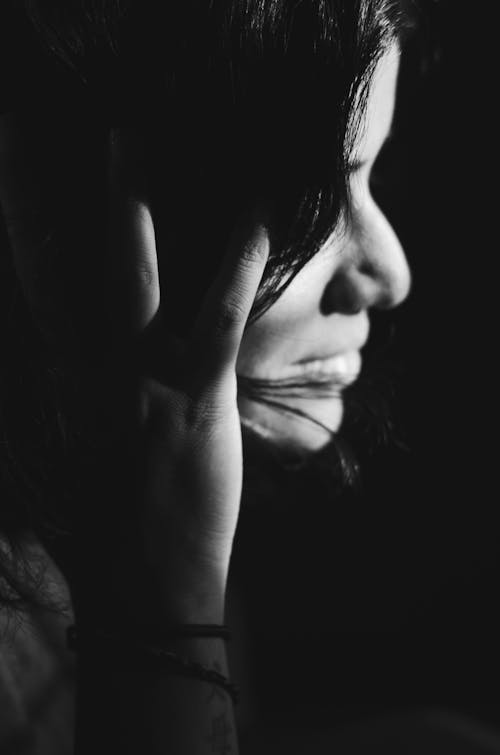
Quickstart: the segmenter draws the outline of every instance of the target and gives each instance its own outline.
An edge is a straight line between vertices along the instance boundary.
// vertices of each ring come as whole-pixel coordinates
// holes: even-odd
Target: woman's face
[[[380,61],[376,69],[368,101],[365,127],[358,143],[350,179],[352,195],[352,221],[347,229],[333,235],[299,273],[276,303],[258,320],[247,328],[240,349],[237,366],[238,375],[260,379],[282,380],[297,377],[325,380],[329,395],[322,397],[302,393],[300,397],[286,398],[286,403],[318,420],[332,431],[339,430],[343,414],[342,390],[356,379],[361,367],[360,352],[369,335],[369,312],[371,308],[391,308],[404,300],[410,288],[410,273],[402,248],[391,226],[370,194],[369,182],[370,172],[380,150],[390,131],[394,110],[399,57],[395,46]],[[240,395],[239,407],[242,423],[282,446],[314,451],[322,447],[332,438],[328,432],[314,423],[291,413],[283,412]]]

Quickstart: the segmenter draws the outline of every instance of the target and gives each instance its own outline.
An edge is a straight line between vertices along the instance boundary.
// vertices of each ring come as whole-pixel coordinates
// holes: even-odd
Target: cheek
[[[246,329],[241,343],[237,366],[237,372],[248,374],[248,370],[259,365],[288,363],[301,357],[301,353],[319,328],[321,317],[320,305],[324,290],[329,278],[324,262],[315,258],[297,276],[274,305],[257,321]]]
[[[294,302],[286,303],[278,308],[274,305],[262,318],[247,328],[244,334],[240,347],[237,363],[237,371],[242,374],[251,374],[258,367],[264,368],[266,364],[279,364],[293,360],[300,346],[301,335],[311,328],[311,322],[313,309],[305,298],[301,299],[297,297]]]
[[[327,251],[312,260],[289,286],[279,300],[255,323],[247,329],[243,338],[237,364],[237,372],[242,376],[266,379],[290,364],[304,358],[310,350],[312,343],[325,345],[325,321],[320,307],[325,288],[333,275],[336,258]],[[264,402],[248,398],[242,392],[237,399],[242,422],[255,432],[284,449],[305,452],[316,452],[331,441],[331,434],[339,429],[344,415],[341,395],[319,398],[313,395],[302,396],[276,395],[276,399],[296,412],[280,411]]]

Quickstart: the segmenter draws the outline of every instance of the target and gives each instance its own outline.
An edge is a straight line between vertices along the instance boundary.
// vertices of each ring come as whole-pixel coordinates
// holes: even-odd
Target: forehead
[[[399,69],[400,52],[397,45],[393,45],[381,58],[376,67],[370,89],[369,94],[364,125],[356,150],[358,158],[374,158],[390,132],[395,106],[397,78]]]

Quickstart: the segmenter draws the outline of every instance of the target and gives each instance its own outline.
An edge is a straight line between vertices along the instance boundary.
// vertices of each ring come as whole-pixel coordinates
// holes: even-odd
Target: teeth
[[[325,359],[313,360],[300,365],[291,367],[284,372],[283,377],[289,378],[306,375],[316,379],[334,380],[338,379],[342,383],[352,382],[356,379],[360,371],[361,363],[361,358],[359,352],[348,352]]]
[[[308,371],[315,372],[322,372],[329,373],[334,372],[340,375],[346,375],[348,372],[348,368],[347,359],[343,355],[324,360],[317,360],[305,364],[304,366]]]

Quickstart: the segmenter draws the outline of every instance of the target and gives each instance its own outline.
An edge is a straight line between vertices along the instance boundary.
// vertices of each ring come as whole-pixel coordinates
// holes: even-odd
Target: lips
[[[328,357],[316,359],[311,359],[291,365],[281,370],[279,376],[272,376],[281,380],[306,379],[317,382],[334,383],[340,386],[346,386],[355,381],[359,374],[361,369],[361,356],[358,350],[350,351],[332,355]]]
[[[348,386],[358,378],[361,370],[361,351],[369,337],[369,320],[366,312],[362,311],[359,315],[353,316],[333,315],[332,323],[328,323],[328,331],[323,331],[314,338],[301,337],[299,343],[309,345],[310,349],[302,351],[302,355],[292,362],[281,356],[279,347],[275,358],[265,359],[257,366],[255,357],[250,366],[250,370],[246,373],[244,361],[241,365],[242,370],[238,372],[239,376],[279,384],[281,388],[294,387],[300,384],[306,387],[313,383],[324,384],[326,389],[331,392],[330,388],[338,395],[343,388]]]

